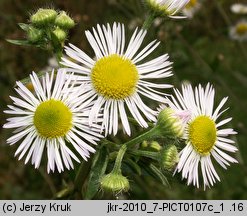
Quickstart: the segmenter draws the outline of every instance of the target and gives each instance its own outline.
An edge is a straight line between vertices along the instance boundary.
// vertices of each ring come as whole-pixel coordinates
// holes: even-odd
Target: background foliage
[[[230,40],[228,36],[228,28],[243,16],[231,14],[230,5],[237,2],[244,3],[244,1],[224,0],[205,0],[202,8],[193,19],[177,20],[163,20],[159,26],[154,26],[148,31],[147,42],[157,38],[162,42],[156,54],[168,52],[172,61],[175,75],[171,80],[176,87],[180,88],[180,82],[189,81],[194,85],[200,83],[205,84],[209,81],[214,84],[217,91],[218,103],[220,98],[229,95],[229,100],[227,104],[230,108],[227,114],[234,117],[231,126],[239,133],[236,138],[236,142],[240,150],[237,154],[239,164],[233,165],[226,172],[221,167],[218,171],[221,178],[221,183],[217,183],[213,188],[206,191],[189,186],[181,180],[181,175],[177,174],[174,178],[169,173],[170,188],[165,187],[147,176],[141,178],[136,174],[130,180],[132,190],[118,198],[133,199],[247,199],[247,147],[246,143],[247,125],[247,114],[246,110],[247,104],[246,96],[247,86],[247,42],[241,43]],[[48,1],[42,0],[38,1],[30,0],[23,1],[19,0],[0,0],[0,7],[0,119],[0,125],[5,123],[6,115],[2,112],[10,102],[9,95],[15,94],[13,88],[15,81],[27,77],[32,70],[39,71],[46,67],[51,55],[43,51],[33,48],[16,46],[8,43],[4,39],[20,39],[24,38],[23,32],[18,28],[17,23],[26,22],[30,14],[40,7],[52,7],[56,9],[65,10],[76,20],[77,24],[72,31],[68,41],[87,51],[90,55],[94,55],[85,39],[84,30],[88,29],[97,24],[111,23],[115,21],[125,23],[131,30],[137,26],[141,26],[145,17],[142,3],[138,0],[78,0],[64,1],[60,0]],[[0,199],[52,199],[56,193],[63,188],[64,184],[70,184],[75,177],[75,173],[66,171],[61,174],[56,173],[48,175],[46,171],[45,163],[43,163],[39,170],[35,170],[30,164],[26,165],[13,157],[16,147],[6,145],[6,140],[12,131],[0,128]],[[99,193],[96,199],[103,199],[112,198],[103,193]]]

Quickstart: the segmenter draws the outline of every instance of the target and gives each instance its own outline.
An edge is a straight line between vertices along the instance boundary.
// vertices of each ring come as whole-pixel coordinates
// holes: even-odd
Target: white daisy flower
[[[242,41],[246,41],[247,39],[247,22],[246,20],[242,20],[238,22],[235,26],[231,26],[229,32],[230,38],[232,38],[234,40]]]
[[[183,18],[185,17],[179,16],[174,16],[177,14],[183,9],[190,0],[146,0],[147,5],[155,12],[162,15],[168,16],[172,18]]]
[[[48,174],[51,169],[54,173],[56,167],[59,172],[64,171],[64,166],[68,169],[73,168],[72,158],[79,162],[78,154],[86,161],[91,152],[96,152],[88,143],[96,144],[100,136],[100,126],[93,124],[90,128],[88,125],[88,114],[91,107],[91,101],[88,101],[87,96],[90,92],[87,87],[74,88],[71,82],[73,75],[67,76],[63,70],[59,70],[54,79],[54,72],[53,72],[42,77],[42,83],[34,72],[30,76],[34,90],[34,94],[30,91],[22,83],[18,81],[16,90],[20,97],[11,97],[14,105],[9,105],[5,113],[17,116],[7,119],[8,122],[2,127],[7,128],[16,128],[13,135],[7,141],[8,144],[13,145],[22,139],[21,143],[15,153],[15,156],[19,154],[19,161],[26,154],[25,164],[31,159],[31,163],[37,168],[40,166],[42,155],[46,147],[48,160],[47,167]],[[77,153],[72,152],[70,146],[74,148]],[[70,143],[69,145],[66,141]]]
[[[69,67],[65,70],[81,75],[77,78],[78,82],[87,83],[91,86],[91,92],[88,97],[96,98],[95,103],[91,110],[89,118],[90,122],[97,121],[100,110],[103,108],[103,122],[102,126],[105,130],[105,135],[110,134],[116,134],[119,127],[118,119],[120,116],[124,131],[130,136],[131,132],[127,116],[126,105],[129,111],[138,123],[143,127],[149,127],[144,117],[150,121],[155,121],[157,113],[146,105],[141,98],[141,95],[160,102],[164,101],[164,89],[173,87],[168,84],[156,84],[151,82],[152,79],[163,81],[163,79],[172,76],[171,67],[171,63],[168,59],[168,54],[162,55],[154,59],[144,62],[142,61],[151,53],[152,53],[159,44],[156,40],[150,43],[140,51],[138,52],[147,32],[143,30],[136,29],[133,34],[126,48],[125,28],[123,24],[118,24],[114,23],[112,29],[109,24],[106,26],[97,25],[97,30],[93,28],[93,33],[86,31],[86,36],[96,55],[95,59],[91,58],[80,49],[71,44],[65,50],[67,55],[71,58],[79,62],[79,64],[64,58],[62,64]],[[158,92],[156,89],[162,90]]]
[[[224,152],[236,152],[237,148],[233,145],[234,141],[226,137],[237,133],[232,128],[220,128],[231,120],[233,118],[229,118],[219,121],[219,117],[228,109],[221,110],[227,99],[227,97],[223,98],[218,106],[214,110],[214,102],[215,90],[209,83],[205,89],[200,85],[193,90],[190,84],[182,85],[182,93],[175,89],[176,98],[172,96],[168,103],[170,107],[176,112],[181,113],[188,119],[184,131],[183,139],[185,139],[186,145],[179,154],[180,159],[175,172],[182,172],[182,177],[187,179],[187,183],[199,187],[199,169],[202,173],[204,189],[207,187],[213,186],[216,180],[221,181],[216,171],[212,162],[212,158],[214,158],[216,162],[226,169],[226,165],[230,165],[230,163],[237,163],[237,160]],[[186,117],[190,114],[190,118]],[[200,168],[198,167],[200,162]]]
[[[201,4],[200,0],[190,0],[188,4],[183,8],[182,12],[185,16],[189,18],[193,18],[194,14],[201,8]]]
[[[247,14],[247,4],[244,4],[236,3],[230,6],[232,7],[230,8],[233,13],[240,14]]]

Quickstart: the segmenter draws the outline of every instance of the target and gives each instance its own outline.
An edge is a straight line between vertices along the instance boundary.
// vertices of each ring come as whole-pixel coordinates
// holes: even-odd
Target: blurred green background
[[[212,188],[205,191],[186,185],[186,181],[181,181],[181,175],[176,173],[175,177],[168,175],[171,184],[170,188],[165,187],[149,177],[133,176],[131,180],[132,190],[122,197],[126,199],[247,199],[247,146],[246,142],[247,122],[247,42],[242,43],[231,40],[228,35],[228,30],[230,26],[246,16],[233,14],[230,10],[231,3],[244,3],[244,1],[224,0],[204,0],[201,10],[192,19],[172,20],[164,20],[157,26],[152,26],[147,35],[146,44],[157,38],[162,42],[156,52],[156,56],[161,53],[168,52],[173,63],[174,76],[172,80],[174,86],[180,88],[181,81],[189,81],[194,85],[210,82],[216,87],[218,103],[223,96],[230,96],[227,104],[230,108],[226,115],[234,117],[231,126],[239,133],[236,137],[236,144],[240,150],[236,155],[239,163],[232,166],[226,171],[221,168],[217,169],[222,181]],[[85,38],[84,31],[99,23],[100,24],[119,22],[125,23],[131,33],[136,26],[141,26],[145,17],[143,3],[139,0],[76,0],[64,1],[60,0],[52,1],[41,0],[37,1],[27,0],[0,0],[0,114],[0,122],[2,126],[7,116],[2,112],[10,102],[9,95],[14,95],[13,87],[16,81],[25,78],[32,70],[38,71],[47,66],[49,60],[52,56],[48,53],[35,48],[16,46],[8,43],[4,39],[24,39],[24,33],[18,28],[17,23],[26,22],[31,14],[41,7],[50,7],[67,11],[74,18],[77,23],[76,27],[72,30],[69,38],[66,42],[70,42],[83,49],[92,56],[93,52]],[[74,176],[73,172],[66,171],[61,174],[55,173],[48,176],[44,162],[38,171],[31,164],[25,165],[23,161],[19,161],[13,156],[17,146],[7,146],[6,141],[12,131],[0,128],[0,199],[51,199],[55,193],[63,188],[64,180],[69,184]],[[98,199],[108,198],[101,194]]]

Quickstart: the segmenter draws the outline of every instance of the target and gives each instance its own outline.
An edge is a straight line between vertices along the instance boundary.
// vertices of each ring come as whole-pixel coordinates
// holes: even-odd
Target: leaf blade
[[[108,161],[108,153],[106,148],[104,147],[103,147],[97,152],[99,154],[95,155],[95,157],[94,159],[92,168],[89,175],[89,178],[85,195],[85,199],[91,199],[95,196],[99,189],[100,185],[100,180],[105,173],[107,167]]]

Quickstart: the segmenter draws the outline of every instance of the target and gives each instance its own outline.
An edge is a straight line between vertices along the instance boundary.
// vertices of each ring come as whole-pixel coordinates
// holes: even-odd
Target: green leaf
[[[6,41],[8,41],[10,43],[17,45],[25,46],[29,46],[34,45],[27,40],[18,40],[6,39]]]
[[[141,175],[142,173],[140,166],[134,161],[132,159],[128,158],[125,160],[125,161],[128,166],[138,175]]]
[[[41,42],[40,44],[36,44],[28,40],[18,40],[6,39],[7,42],[17,45],[24,46],[32,46],[37,48],[41,48],[42,49],[47,50],[46,46],[46,42]]]
[[[19,26],[22,30],[27,31],[29,30],[30,26],[29,24],[22,23],[18,23]]]
[[[97,152],[94,158],[92,168],[89,177],[87,188],[85,195],[85,199],[91,199],[95,196],[99,189],[100,185],[100,180],[105,173],[108,162],[108,153],[105,147],[104,147],[97,151]]]
[[[148,165],[150,166],[144,167],[147,172],[162,183],[165,186],[169,186],[169,183],[167,179],[160,169],[158,169],[155,165],[151,163],[151,164]]]

